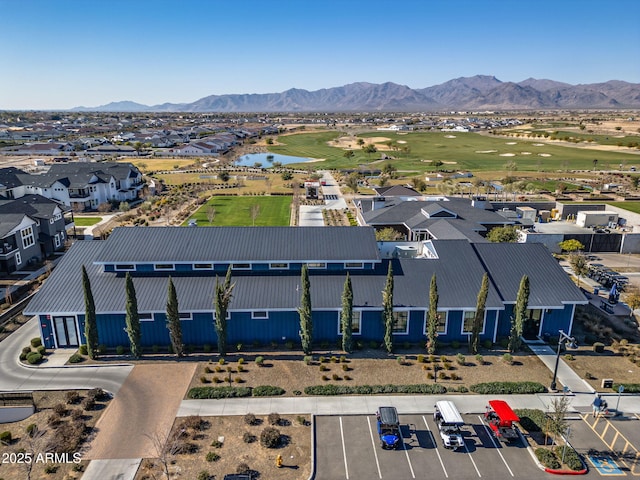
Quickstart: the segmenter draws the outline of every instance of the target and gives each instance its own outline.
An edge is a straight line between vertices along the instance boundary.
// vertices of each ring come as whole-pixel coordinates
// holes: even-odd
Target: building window
[[[352,334],[357,335],[361,334],[361,327],[362,311],[354,310],[352,313],[352,323],[351,321]],[[338,331],[341,336],[342,333],[341,312],[338,312]]]
[[[54,245],[56,248],[60,247],[60,245],[61,243],[59,234],[56,234],[54,237]]]
[[[139,313],[139,320],[142,322],[153,322],[154,320],[153,314],[148,312],[141,312],[143,313]]]
[[[312,263],[308,263],[307,265],[309,269],[326,269],[327,264],[324,262],[310,262]]]
[[[190,313],[180,312],[179,315],[179,319],[182,321],[186,321],[193,320],[192,314]]]
[[[230,311],[227,310],[225,318],[228,320],[232,319],[231,318],[231,314]],[[216,317],[216,312],[214,310],[213,315],[214,321]]]
[[[437,311],[437,318],[438,324],[436,332],[440,335],[445,335],[447,332],[447,326],[448,312]],[[425,313],[424,329],[423,333],[426,334],[427,332],[427,324],[429,315],[427,310]]]
[[[535,322],[539,325],[539,323],[542,317],[542,309],[528,309],[527,311],[528,315],[528,319]]]
[[[462,334],[471,334],[473,329],[473,324],[475,317],[475,311],[465,311],[463,315],[463,319]],[[485,312],[480,330],[480,333],[484,333],[485,325],[486,313],[486,309]]]
[[[254,319],[268,319],[268,312],[266,311],[253,311],[251,314],[251,318]]]
[[[251,265],[248,263],[235,263],[231,265],[231,268],[234,270],[249,270],[251,269]]]
[[[394,321],[393,322],[393,333],[405,334],[408,333],[408,317],[409,311],[394,311],[393,314]]]
[[[281,269],[279,270],[285,269],[289,269],[289,264],[287,263],[270,263],[269,266],[270,269]]]
[[[26,228],[21,230],[21,235],[23,244],[23,248],[27,248],[35,244],[35,240],[33,231],[33,227],[30,226]]]
[[[213,264],[209,263],[196,263],[198,264],[193,264],[193,269],[196,270],[212,270],[213,268]]]
[[[159,271],[166,271],[175,270],[175,265],[173,264],[154,264],[154,270]]]
[[[117,264],[114,266],[116,271],[135,271],[135,265],[131,264]]]
[[[344,265],[345,268],[350,269],[363,269],[364,267],[364,263],[362,262],[346,262]]]
[[[16,252],[15,256],[16,266],[22,265],[21,264],[22,262],[20,252]]]

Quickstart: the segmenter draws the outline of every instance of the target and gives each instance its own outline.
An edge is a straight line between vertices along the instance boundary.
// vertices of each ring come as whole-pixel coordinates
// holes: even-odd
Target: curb
[[[535,454],[534,450],[528,442],[520,430],[518,428],[518,432],[522,441],[527,445],[527,450],[538,467],[541,470],[547,473],[557,475],[584,475],[588,473],[588,468],[581,456],[580,459],[583,466],[583,470],[566,470],[552,469],[544,466],[540,462]],[[567,443],[571,449],[575,450],[568,441]]]
[[[117,367],[122,367],[133,366],[133,364],[126,363],[105,365],[89,364],[82,365],[78,364],[66,365],[56,365],[48,366],[40,364],[41,365],[30,365],[23,362],[19,359],[19,365],[22,367],[32,369],[43,369],[66,368],[91,368],[98,367],[96,368]]]
[[[557,470],[548,468],[544,468],[544,472],[557,475],[583,475],[587,473],[589,469],[585,468],[582,470],[577,471],[569,470]]]
[[[314,480],[317,472],[316,471],[316,414],[311,414],[311,457],[310,474],[308,480]]]

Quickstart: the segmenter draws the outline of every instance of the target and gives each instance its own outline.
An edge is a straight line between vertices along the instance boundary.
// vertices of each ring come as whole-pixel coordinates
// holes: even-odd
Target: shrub
[[[46,347],[42,345],[41,345],[37,347],[36,350],[38,353],[44,356],[46,352]]]
[[[306,365],[309,365],[313,363],[313,356],[307,355],[305,356],[304,356],[303,360]]]
[[[400,365],[405,365],[405,358],[401,356],[397,356],[396,359],[397,363]]]
[[[597,353],[601,353],[604,352],[604,344],[601,342],[595,342],[592,347],[593,351]]]
[[[210,475],[208,471],[203,470],[198,473],[197,480],[210,480]]]
[[[67,404],[75,404],[79,403],[80,399],[80,396],[78,392],[74,391],[67,391],[65,394],[65,399]]]
[[[151,348],[153,354],[154,353],[158,353],[160,349],[159,345],[154,344]]]
[[[19,357],[20,361],[26,361],[27,354],[23,353],[21,353]]]
[[[340,358],[340,363],[347,363],[348,361],[347,357],[345,355],[341,355]]]
[[[565,449],[564,446],[555,446],[555,453],[558,457],[562,459],[564,454],[564,462],[570,469],[574,471],[578,471],[584,469],[583,464],[579,456],[575,450],[569,446]]]
[[[260,441],[261,445],[267,448],[275,448],[279,446],[281,439],[281,435],[279,430],[273,427],[267,427],[260,433]]]
[[[78,353],[74,353],[69,359],[69,363],[74,364],[83,362],[85,359],[83,356]]]
[[[431,380],[432,379],[434,379],[434,374],[432,372],[428,372],[427,374],[427,378]]]
[[[125,351],[124,347],[122,345],[118,345],[117,347],[116,345],[116,354],[119,355],[123,355]]]
[[[535,449],[536,456],[541,463],[546,467],[552,469],[559,469],[561,465],[556,456],[551,450],[544,448],[540,447],[540,448]]]
[[[32,423],[33,424],[29,424],[25,429],[25,431],[29,437],[33,437],[34,435],[38,430],[38,429],[37,425]]]
[[[346,364],[342,364],[342,370],[346,372],[350,370],[349,366]]]
[[[466,358],[462,353],[458,353],[456,356],[456,362],[460,365],[464,366],[466,363]]]
[[[466,393],[468,392],[468,388],[464,386],[460,386],[458,389],[459,392],[462,393]]]
[[[0,433],[0,443],[5,444],[3,445],[8,445],[11,443],[12,439],[12,435],[10,431],[4,431]]]
[[[92,397],[88,397],[84,399],[82,403],[82,407],[85,411],[89,411],[94,409],[95,407],[95,401]]]
[[[482,355],[478,354],[476,354],[475,357],[475,359],[478,365],[484,365],[484,359]]]
[[[64,403],[59,403],[55,405],[54,405],[52,410],[58,415],[62,417],[66,415],[67,413],[67,409]]]
[[[453,368],[451,364],[447,361],[448,362],[444,362],[443,365],[444,370],[451,370]]]
[[[264,360],[265,359],[261,356],[257,356],[255,359],[255,363],[260,367],[263,366]]]
[[[245,370],[243,366],[244,365],[239,364],[237,367],[237,371],[240,373],[244,372]]]
[[[208,373],[212,373],[212,371],[210,367],[206,366],[205,365],[204,372],[208,374]]]
[[[332,378],[335,382],[336,381],[340,380],[340,376],[339,378],[338,374],[334,373],[332,376]]]
[[[417,362],[420,363],[425,363],[425,358],[423,354],[419,354],[418,356],[417,354]]]
[[[328,371],[330,370],[326,365],[322,364],[321,364],[319,368],[320,371]]]
[[[87,392],[87,396],[88,398],[92,398],[97,401],[104,401],[108,399],[109,397],[108,393],[101,388],[93,388]]]
[[[545,386],[537,382],[488,382],[486,383],[482,383],[471,385],[470,390],[475,393],[482,394],[526,394],[543,393],[547,391]]]
[[[246,413],[244,417],[244,422],[249,425],[253,425],[251,426],[257,425],[260,423],[259,421],[253,413]]]
[[[58,465],[53,465],[49,464],[47,465],[46,465],[44,470],[46,474],[54,474],[56,473],[58,469]]]
[[[324,363],[328,361],[326,357],[322,356],[320,356],[319,359],[319,363]]]
[[[451,373],[451,380],[456,381],[461,379],[455,372],[453,373]]]
[[[247,387],[229,387],[225,386],[223,387],[195,387],[190,389],[188,393],[188,398],[193,399],[214,399],[227,398],[246,397],[251,396],[251,389]]]
[[[78,421],[82,419],[84,415],[83,414],[82,410],[78,409],[72,409],[71,412],[71,419],[74,421]]]
[[[617,392],[620,386],[624,386],[624,392],[627,393],[640,393],[640,384],[637,384],[625,383],[623,384],[614,384],[612,388],[613,388],[613,390]]]
[[[23,347],[21,351],[22,354],[27,355],[32,352],[31,347],[29,346],[25,346],[27,347]]]
[[[250,468],[246,463],[240,463],[236,468],[236,473],[239,474],[249,474],[251,473],[251,469]]]
[[[278,426],[281,424],[281,420],[282,420],[279,414],[277,413],[270,413],[268,416],[268,421],[270,425],[274,426]]]
[[[585,374],[585,378],[589,380],[592,380],[597,378],[592,374],[590,372],[586,372]]]
[[[513,363],[513,357],[510,353],[506,353],[502,356],[502,360],[506,363],[510,365],[514,364]]]
[[[212,348],[210,344],[204,344],[203,347],[203,352],[206,353],[210,353],[212,350]]]
[[[246,443],[252,443],[256,441],[256,436],[248,432],[245,432],[243,435],[243,441]]]
[[[296,420],[300,425],[305,426],[307,425],[307,421],[305,417],[301,415],[298,415],[296,418]]]
[[[486,349],[491,349],[493,345],[492,341],[487,339],[483,341],[483,347]]]
[[[223,371],[221,367],[222,366],[216,365],[214,369],[214,370],[216,370],[214,371],[219,373]]]
[[[219,460],[220,459],[220,455],[214,452],[208,452],[205,458],[207,462],[214,462]]]
[[[27,353],[26,359],[28,363],[32,365],[40,363],[42,360],[42,355],[36,352],[32,352],[28,354]]]
[[[277,396],[282,395],[286,392],[283,388],[275,386],[263,385],[265,386],[258,386],[253,388],[252,392],[252,396],[256,397],[271,396]]]
[[[455,350],[459,349],[460,347],[460,342],[456,340],[455,340],[451,342],[451,347]]]
[[[237,362],[239,365],[243,365],[245,362],[244,358],[242,357],[240,357]]]
[[[88,355],[88,349],[86,344],[81,344],[79,348],[79,353],[82,355]]]
[[[547,417],[543,410],[537,409],[516,409],[514,410],[520,419],[520,425],[529,432],[538,432],[544,430],[547,422]]]
[[[200,377],[200,382],[204,384],[209,383],[209,381],[206,376],[205,377],[204,375]]]
[[[219,366],[220,365],[224,365],[225,364],[225,360],[224,358],[220,358],[218,361]]]
[[[37,347],[42,345],[41,338],[39,337],[35,337],[30,340],[30,344],[33,348],[37,348]]]
[[[565,354],[564,357],[565,360],[569,361],[573,361],[575,359],[573,355],[571,354]]]
[[[344,385],[327,384],[323,385],[308,386],[304,389],[304,393],[308,395],[350,395],[354,394],[361,395],[386,394],[400,393],[409,394],[444,394],[448,390],[442,385],[438,384],[432,385],[428,384],[388,385],[356,385],[352,386]]]
[[[447,375],[444,371],[440,371],[438,375],[438,378],[443,380],[447,379]]]
[[[324,381],[328,381],[329,379],[326,375],[322,375],[321,379]]]
[[[343,378],[346,381],[352,380],[352,378],[348,375],[344,375]]]

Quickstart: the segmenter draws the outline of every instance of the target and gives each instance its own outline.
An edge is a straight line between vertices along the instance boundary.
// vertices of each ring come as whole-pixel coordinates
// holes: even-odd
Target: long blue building
[[[560,329],[570,333],[576,305],[586,303],[586,299],[542,244],[471,243],[466,240],[435,240],[411,243],[377,242],[371,227],[120,227],[106,241],[76,241],[26,309],[25,315],[38,315],[43,343],[47,348],[72,348],[84,343],[85,308],[81,274],[83,264],[88,271],[96,306],[99,342],[109,347],[129,345],[125,329],[125,274],[131,273],[136,291],[144,346],[170,344],[166,323],[167,281],[171,276],[177,290],[184,343],[194,345],[215,344],[213,292],[217,276],[221,280],[231,266],[234,289],[228,315],[228,342],[239,343],[299,341],[300,272],[306,263],[310,273],[314,341],[337,342],[341,336],[339,323],[343,286],[348,272],[352,280],[354,294],[353,339],[382,342],[384,332],[382,320],[382,294],[390,262],[394,273],[394,337],[397,342],[422,342],[426,340],[426,313],[429,307],[429,283],[435,272],[439,294],[438,308],[440,314],[439,341],[468,340],[482,277],[487,271],[490,283],[481,338],[492,340],[508,335],[519,284],[523,274],[530,278],[530,293],[525,334],[531,336],[556,335]]]

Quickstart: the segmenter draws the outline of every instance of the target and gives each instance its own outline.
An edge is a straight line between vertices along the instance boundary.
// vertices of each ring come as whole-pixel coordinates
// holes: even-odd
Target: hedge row
[[[221,387],[195,387],[190,389],[187,396],[192,399],[217,399],[256,396],[255,397],[284,395],[285,390],[279,387],[266,385],[268,386],[258,386],[254,388],[246,387],[231,387],[227,386]]]
[[[528,394],[543,393],[547,391],[545,386],[537,382],[488,382],[486,383],[482,383],[471,385],[470,390],[475,393],[482,394]]]
[[[624,393],[640,393],[640,384],[629,384],[626,383],[622,384],[614,384],[612,388],[615,392],[618,392],[618,390],[621,385],[624,386]]]
[[[543,431],[546,425],[547,416],[546,416],[545,412],[539,409],[514,409],[515,413],[517,414],[520,419],[520,424],[523,428],[529,432],[536,432]]]
[[[318,385],[306,387],[303,392],[308,395],[322,395],[326,396],[333,395],[339,395],[360,394],[364,395],[377,394],[392,394],[396,393],[415,394],[443,394],[447,392],[446,387],[438,384],[390,385],[367,385],[353,386],[343,385],[327,384],[325,385]]]

